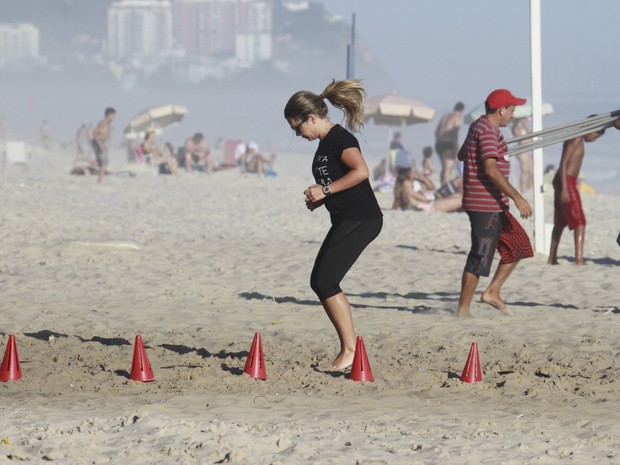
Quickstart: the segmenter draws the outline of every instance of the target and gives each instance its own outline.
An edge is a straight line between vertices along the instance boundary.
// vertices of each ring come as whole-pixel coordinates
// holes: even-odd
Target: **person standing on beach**
[[[76,160],[80,158],[88,155],[87,152],[89,144],[90,138],[90,134],[89,127],[86,123],[82,123],[78,129],[75,136],[75,142],[77,151]]]
[[[369,170],[360,150],[359,142],[353,134],[339,124],[330,121],[325,99],[336,108],[343,110],[349,129],[356,133],[363,124],[365,90],[357,80],[332,81],[319,96],[309,91],[299,91],[291,96],[284,109],[284,117],[296,135],[310,141],[319,140],[312,164],[312,172],[316,182],[304,190],[306,208],[312,211],[324,205],[330,214],[332,224],[317,255],[311,275],[310,284],[335,328],[340,340],[340,352],[331,364],[331,369],[344,370],[352,364],[355,352],[356,338],[350,305],[346,296],[340,287],[340,282],[364,250],[379,234],[382,228],[383,216],[369,181]]]
[[[38,138],[41,145],[44,149],[49,150],[51,149],[51,139],[49,127],[47,120],[44,119],[39,127]]]
[[[520,166],[519,188],[521,193],[524,193],[533,188],[533,166],[532,151],[528,152],[517,154],[517,158],[519,162]],[[531,125],[531,117],[515,118],[511,130],[513,137],[518,137],[523,136],[532,132]],[[527,138],[520,143],[527,143]]]
[[[441,162],[440,183],[441,185],[448,183],[452,177],[455,165],[455,161],[458,145],[458,134],[460,127],[462,118],[462,114],[465,107],[462,102],[457,102],[454,107],[454,111],[443,115],[435,131],[435,135],[436,141],[435,146],[435,150],[439,157]]]
[[[585,153],[585,142],[593,142],[604,134],[605,129],[564,141],[560,164],[553,179],[554,195],[554,220],[548,264],[557,265],[557,254],[559,243],[564,229],[567,225],[570,230],[574,230],[575,258],[575,265],[585,265],[584,250],[586,219],[583,210],[577,182]]]
[[[407,168],[412,166],[409,152],[406,150],[401,141],[401,133],[398,131],[394,133],[391,143],[390,141],[390,170],[391,174],[396,175],[400,168]]]
[[[108,152],[108,142],[111,131],[111,125],[116,115],[116,112],[114,108],[108,107],[105,110],[103,119],[93,128],[91,145],[94,151],[99,171],[97,179],[97,183],[101,183],[106,173],[107,167],[109,163]]]
[[[471,247],[463,272],[459,302],[455,314],[459,317],[471,317],[470,306],[480,276],[489,276],[495,249],[499,251],[501,259],[495,274],[490,284],[482,294],[481,301],[490,305],[506,314],[510,314],[507,306],[500,295],[501,288],[521,259],[533,257],[533,251],[527,234],[509,211],[509,198],[513,200],[522,218],[527,219],[532,215],[532,207],[509,182],[510,163],[504,156],[507,151],[507,145],[499,128],[507,126],[513,117],[515,106],[524,104],[527,100],[514,97],[507,89],[497,89],[489,94],[485,102],[486,114],[471,124],[466,139],[458,153],[458,159],[464,163],[464,183],[463,208],[469,216],[471,228]]]

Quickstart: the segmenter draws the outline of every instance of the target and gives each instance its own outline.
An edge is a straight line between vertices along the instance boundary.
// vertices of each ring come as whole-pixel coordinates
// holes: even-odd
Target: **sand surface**
[[[26,173],[13,166],[0,172],[2,207],[0,258],[0,340],[3,354],[10,334],[15,334],[23,376],[20,381],[0,383],[0,463],[23,462],[158,464],[483,464],[620,463],[620,249],[617,245],[619,198],[601,195],[583,196],[587,216],[586,267],[574,267],[572,236],[566,233],[560,247],[560,266],[549,267],[541,254],[521,264],[505,286],[505,298],[514,314],[510,318],[478,302],[471,308],[476,318],[465,321],[453,317],[469,242],[469,224],[464,214],[385,211],[384,229],[341,284],[352,304],[357,332],[362,336],[376,382],[363,384],[326,368],[338,351],[336,334],[307,283],[313,260],[330,223],[326,211],[307,212],[301,192],[311,181],[307,156],[278,154],[277,178],[260,178],[230,170],[209,175],[159,176],[144,168],[133,167],[137,177],[108,177],[98,186],[94,177],[69,176],[71,154],[38,152]],[[151,384],[130,381],[135,335],[141,334],[156,378]],[[261,332],[268,379],[262,382],[242,373],[255,332]],[[459,380],[472,343],[478,343],[483,382],[470,385]],[[551,196],[546,196],[546,218],[552,220]],[[381,206],[390,207],[390,195],[379,194]],[[122,168],[121,155],[117,154],[112,167]],[[522,224],[532,232],[532,220]]]

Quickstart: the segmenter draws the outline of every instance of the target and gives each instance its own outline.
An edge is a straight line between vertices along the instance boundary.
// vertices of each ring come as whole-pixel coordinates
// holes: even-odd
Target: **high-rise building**
[[[235,0],[178,0],[175,4],[176,36],[178,44],[185,52],[188,57],[216,57],[227,58],[234,55],[234,21]]]
[[[0,60],[29,59],[36,59],[39,55],[39,30],[34,25],[27,23],[21,23],[19,24],[0,24]]]
[[[272,56],[272,12],[273,10],[271,2],[263,1],[239,0],[238,7],[235,49],[235,57],[243,64],[250,64],[258,61],[269,60]]]
[[[223,59],[236,58],[239,63],[247,65],[257,61],[270,59],[272,55],[272,0],[175,0],[175,24],[177,43],[185,52],[188,57]]]
[[[165,57],[173,51],[173,32],[172,5],[170,0],[122,0],[112,3],[108,10],[108,27],[107,54],[112,57],[121,58]]]

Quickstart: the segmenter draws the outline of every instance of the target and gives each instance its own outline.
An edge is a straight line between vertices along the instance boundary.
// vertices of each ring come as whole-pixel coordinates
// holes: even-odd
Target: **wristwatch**
[[[332,193],[330,188],[329,185],[327,185],[322,188],[322,190],[323,192],[326,197],[330,196]]]

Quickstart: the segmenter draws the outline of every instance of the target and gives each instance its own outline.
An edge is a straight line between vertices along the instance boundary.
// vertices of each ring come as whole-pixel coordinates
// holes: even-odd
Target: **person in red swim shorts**
[[[585,142],[593,142],[604,134],[606,129],[564,141],[560,165],[553,180],[554,192],[554,222],[548,264],[558,265],[557,256],[559,243],[565,226],[574,231],[575,253],[575,265],[585,265],[584,250],[586,219],[583,210],[580,196],[577,185],[577,180],[582,164],[585,153]]]

